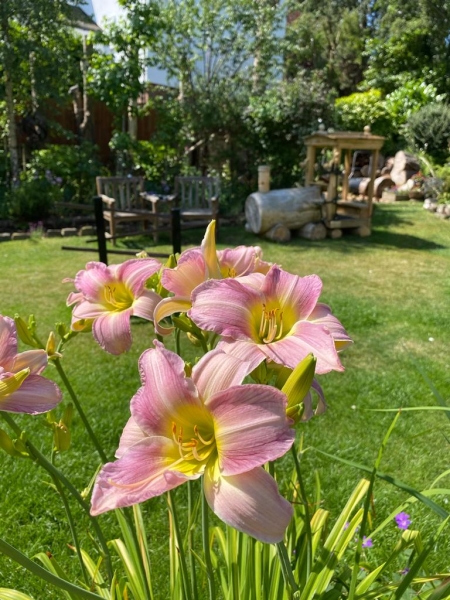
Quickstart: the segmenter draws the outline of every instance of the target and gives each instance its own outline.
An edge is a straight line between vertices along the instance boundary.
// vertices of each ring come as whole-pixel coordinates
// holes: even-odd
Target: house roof
[[[95,22],[92,18],[87,15],[81,7],[77,6],[69,6],[70,11],[69,18],[73,26],[86,31],[101,31],[101,29]]]

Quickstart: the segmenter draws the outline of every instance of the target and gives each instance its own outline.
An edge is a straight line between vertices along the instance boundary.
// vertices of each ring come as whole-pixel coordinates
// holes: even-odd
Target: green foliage
[[[182,166],[180,157],[174,148],[155,141],[132,140],[130,136],[126,133],[120,133],[116,132],[111,139],[110,146],[115,151],[118,167],[122,172],[143,175],[149,183],[152,189],[158,192],[163,191],[163,188],[168,182],[173,183],[173,177],[180,172]]]
[[[449,152],[450,126],[450,106],[446,104],[441,104],[433,103],[422,108],[411,116],[407,122],[405,136],[414,148],[425,151],[429,155],[438,162],[443,163],[448,156]]]
[[[376,89],[372,89],[366,92],[354,93],[349,96],[339,98],[335,101],[336,117],[338,127],[345,130],[362,132],[365,126],[369,124],[372,133],[380,135],[389,135],[391,126],[391,120],[383,101],[383,96],[381,91]]]
[[[288,25],[287,31],[286,68],[289,77],[295,77],[299,69],[307,69],[315,78],[320,80],[336,93],[340,95],[351,93],[362,79],[365,62],[363,58],[364,42],[369,32],[366,13],[368,8],[365,3],[343,0],[338,3],[334,0],[325,0],[319,4],[311,0],[298,0],[292,3],[294,17]]]
[[[448,2],[444,0],[377,0],[372,16],[373,34],[366,39],[366,56],[368,67],[365,73],[365,87],[382,89],[386,94],[398,88],[406,77],[413,79],[423,79],[428,83],[433,83],[441,93],[447,90],[450,72],[449,63],[448,29],[450,16]]]
[[[423,80],[414,80],[407,76],[402,76],[401,86],[385,96],[384,103],[386,109],[389,114],[393,128],[397,132],[401,132],[403,126],[412,114],[428,104],[441,102],[445,100],[446,94],[438,94],[437,89],[433,84],[427,83]]]
[[[57,183],[48,178],[44,177],[31,178],[27,179],[26,175],[21,177],[19,184],[11,189],[8,193],[7,200],[10,216],[21,224],[35,223],[43,220],[49,217],[56,202],[62,199],[62,195],[61,190]]]
[[[67,202],[85,203],[90,202],[95,194],[95,177],[101,174],[101,167],[96,152],[96,148],[88,142],[83,142],[78,145],[58,145],[54,144],[45,149],[34,152],[28,165],[25,177],[29,180],[36,177],[53,180],[61,189],[61,199]]]
[[[290,187],[300,179],[300,163],[305,152],[303,138],[317,128],[319,122],[330,122],[331,116],[329,97],[323,84],[309,80],[304,74],[300,74],[295,80],[278,82],[269,87],[263,94],[251,96],[249,106],[244,115],[244,122],[246,129],[242,134],[242,145],[248,149],[255,173],[257,164],[269,164],[272,168],[272,187],[277,188]]]

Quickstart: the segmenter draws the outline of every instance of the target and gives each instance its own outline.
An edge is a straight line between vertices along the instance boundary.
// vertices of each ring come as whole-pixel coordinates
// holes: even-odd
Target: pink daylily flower
[[[262,249],[258,246],[249,247],[243,246],[217,251],[215,241],[215,220],[208,225],[201,247],[186,250],[181,254],[176,267],[172,269],[164,269],[161,279],[162,285],[175,296],[161,300],[155,311],[155,327],[158,333],[165,335],[171,332],[174,328],[168,328],[158,325],[160,321],[176,312],[186,312],[191,306],[191,293],[197,286],[210,279],[238,278],[245,277],[253,273],[267,274],[270,264],[262,260]]]
[[[46,412],[54,408],[62,400],[62,395],[58,386],[53,382],[40,375],[47,365],[48,359],[46,351],[38,349],[17,353],[17,330],[13,319],[0,315],[0,411],[34,414]]]
[[[130,349],[132,342],[130,322],[131,316],[137,316],[152,321],[154,309],[161,299],[157,293],[145,287],[146,281],[161,269],[161,265],[157,260],[150,258],[138,258],[129,260],[119,265],[108,265],[98,262],[89,262],[84,270],[79,271],[74,280],[67,279],[63,281],[73,281],[78,291],[70,294],[67,300],[67,306],[74,305],[71,325],[73,330],[82,330],[91,325],[94,337],[103,349],[112,354],[120,354]]]
[[[116,455],[119,460],[105,465],[100,472],[93,491],[91,513],[96,515],[115,508],[129,506],[159,495],[188,481],[203,476],[205,494],[210,507],[224,522],[262,541],[273,543],[281,541],[292,514],[292,507],[279,493],[275,481],[260,465],[284,455],[293,443],[295,435],[286,413],[286,395],[270,386],[240,384],[248,371],[246,364],[217,350],[207,353],[192,370],[192,377],[186,377],[183,359],[155,341],[155,348],[144,352],[140,360],[140,371],[143,384],[131,401],[131,417],[124,429]]]
[[[187,314],[199,328],[222,335],[222,340],[218,346],[225,352],[250,363],[253,370],[265,359],[293,368],[311,352],[317,358],[316,373],[321,374],[333,370],[342,371],[343,367],[336,352],[352,342],[341,324],[332,314],[329,307],[323,304],[317,304],[323,284],[317,275],[302,277],[290,274],[274,264],[264,278],[252,276],[244,283],[240,280],[209,281],[196,288],[192,294],[192,307]]]

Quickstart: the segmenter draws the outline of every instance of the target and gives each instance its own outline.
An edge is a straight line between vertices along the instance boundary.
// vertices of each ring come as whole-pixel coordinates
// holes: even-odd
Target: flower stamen
[[[209,445],[213,443],[214,439],[214,435],[212,435],[211,439],[207,440],[204,439],[199,432],[198,427],[196,424],[194,427],[194,432],[195,434],[201,442],[205,445]]]

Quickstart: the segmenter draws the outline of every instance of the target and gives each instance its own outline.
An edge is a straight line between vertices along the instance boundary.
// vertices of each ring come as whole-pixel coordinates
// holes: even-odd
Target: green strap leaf
[[[445,519],[449,517],[450,515],[446,510],[431,500],[415,489],[390,475],[377,471],[375,476],[407,492],[416,498],[441,517]],[[355,462],[341,458],[335,455],[330,454],[320,450],[317,448],[313,448],[316,452],[334,460],[371,474],[373,469]]]
[[[60,589],[72,594],[83,600],[102,600],[101,596],[99,596],[69,582],[55,575],[37,564],[14,547],[5,542],[3,539],[0,539],[0,553],[4,554],[28,570],[36,576]]]

